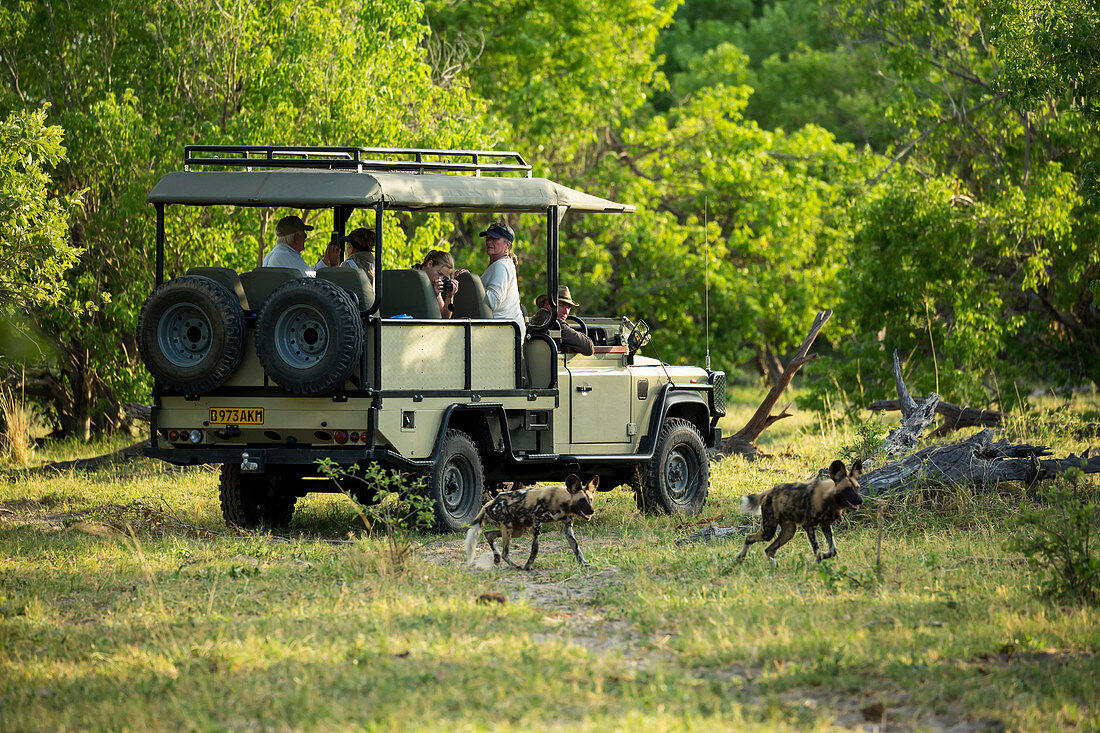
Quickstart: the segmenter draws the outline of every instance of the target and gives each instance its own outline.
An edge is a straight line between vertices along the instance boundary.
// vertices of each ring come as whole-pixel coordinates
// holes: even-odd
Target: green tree
[[[147,394],[148,378],[138,359],[133,336],[141,303],[152,288],[154,219],[145,197],[161,174],[181,167],[184,143],[338,144],[478,148],[487,138],[482,104],[459,84],[439,87],[428,62],[421,6],[401,0],[378,0],[352,5],[329,0],[224,3],[214,0],[101,3],[75,0],[69,3],[24,3],[4,12],[9,23],[0,34],[0,67],[6,74],[0,93],[0,110],[19,109],[40,98],[52,102],[51,115],[70,132],[70,156],[57,181],[66,191],[87,187],[86,206],[73,227],[76,245],[87,250],[69,277],[68,296],[56,307],[33,312],[42,332],[54,335],[64,355],[57,364],[47,364],[33,388],[51,407],[63,432],[85,434],[122,425],[121,403]],[[192,264],[222,264],[242,269],[254,266],[258,250],[272,238],[271,223],[285,212],[223,209],[180,209],[168,217],[167,275],[179,275]],[[112,297],[90,316],[75,317],[72,306],[105,291]],[[434,230],[423,226],[413,234],[427,244]],[[327,215],[318,214],[313,221],[323,227]]]
[[[81,193],[58,195],[49,172],[65,159],[61,127],[45,125],[46,108],[30,112],[12,112],[0,125],[0,264],[0,311],[14,309],[18,310],[56,303],[62,296],[66,286],[64,275],[78,259],[81,251],[72,245],[69,235],[69,222],[74,212],[80,208]]]
[[[844,298],[856,343],[843,353],[869,355],[892,343],[906,353],[918,349],[912,379],[926,388],[951,386],[955,398],[983,402],[996,394],[996,376],[1075,382],[1100,372],[1100,321],[1091,284],[1100,276],[1100,250],[1096,245],[1098,202],[1090,193],[1097,142],[1088,120],[1093,76],[1076,63],[1060,64],[1058,48],[1068,53],[1096,30],[1081,3],[1028,5],[1010,0],[983,3],[963,1],[930,7],[923,3],[851,0],[841,7],[848,33],[875,53],[875,64],[894,86],[888,112],[902,134],[885,152],[859,207],[850,258],[891,282],[891,294],[873,282]],[[873,365],[862,359],[862,382],[848,363],[844,388],[868,387],[868,370],[888,373],[886,356]],[[1028,70],[1051,65],[1033,85]],[[1055,43],[1041,29],[1057,29]],[[867,306],[855,298],[873,294]]]

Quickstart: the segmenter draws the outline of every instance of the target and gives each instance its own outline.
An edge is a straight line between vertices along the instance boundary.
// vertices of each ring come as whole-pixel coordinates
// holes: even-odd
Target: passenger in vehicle
[[[302,258],[302,254],[307,237],[307,232],[313,230],[313,226],[305,224],[299,216],[286,216],[279,220],[276,226],[276,244],[264,258],[262,263],[264,267],[283,267],[294,268],[304,273],[311,273],[311,269]]]
[[[579,307],[577,303],[572,300],[568,286],[559,286],[556,311],[561,330],[561,338],[563,350],[567,353],[579,353],[586,356],[594,354],[594,344],[589,337],[575,330],[565,322],[573,307]],[[532,316],[530,324],[532,328],[541,328],[546,326],[551,322],[553,315],[547,294],[541,294],[536,300],[536,306],[540,309]]]
[[[486,293],[488,303],[493,313],[493,318],[508,319],[515,321],[519,326],[521,339],[526,331],[519,297],[515,258],[512,252],[515,234],[512,228],[505,223],[495,222],[478,235],[485,238],[485,250],[491,262],[481,276]]]
[[[375,234],[373,230],[366,228],[356,228],[345,238],[346,250],[346,258],[340,266],[363,269],[373,285],[374,282],[374,258]]]
[[[448,252],[437,250],[431,250],[425,257],[423,262],[412,267],[424,271],[431,283],[439,306],[441,318],[450,319],[455,309],[453,302],[454,296],[458,288],[458,282],[452,279],[454,272],[454,261],[452,255]]]

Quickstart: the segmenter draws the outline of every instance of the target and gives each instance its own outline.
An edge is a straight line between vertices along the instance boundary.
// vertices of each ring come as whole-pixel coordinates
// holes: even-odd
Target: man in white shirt
[[[485,238],[485,250],[491,262],[481,277],[485,289],[488,303],[492,309],[493,318],[509,319],[518,323],[521,340],[524,336],[525,326],[520,303],[515,263],[511,252],[514,240],[514,232],[511,227],[503,223],[494,223],[478,235]]]
[[[314,226],[306,225],[299,216],[286,216],[279,220],[276,226],[276,245],[264,258],[263,267],[283,267],[294,268],[306,274],[311,270],[302,257],[307,236],[306,232],[313,230]]]

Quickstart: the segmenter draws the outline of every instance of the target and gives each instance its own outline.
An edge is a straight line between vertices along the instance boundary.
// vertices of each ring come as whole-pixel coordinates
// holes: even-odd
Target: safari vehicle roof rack
[[[531,177],[532,168],[518,152],[502,151],[330,146],[298,146],[186,145],[184,151],[185,170],[191,170],[191,166],[213,166],[229,168],[309,168],[316,169],[364,171],[396,171],[422,174],[428,172],[439,173],[444,172],[469,174],[480,176],[484,173],[522,174],[527,178]]]

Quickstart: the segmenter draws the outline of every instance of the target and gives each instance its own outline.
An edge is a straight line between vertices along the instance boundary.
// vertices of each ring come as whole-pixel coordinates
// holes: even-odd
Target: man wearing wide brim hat
[[[306,232],[313,230],[313,226],[306,224],[300,217],[291,215],[281,218],[276,225],[275,229],[276,237],[276,245],[263,259],[263,267],[285,267],[294,268],[304,273],[310,270],[302,255],[307,236]]]
[[[561,336],[562,346],[566,353],[573,352],[585,355],[591,355],[594,351],[594,346],[592,341],[588,336],[577,331],[566,323],[566,319],[569,315],[572,308],[580,306],[572,298],[568,286],[559,286],[556,311],[557,319],[561,329]],[[555,313],[550,309],[549,299],[546,294],[542,294],[536,299],[535,304],[539,309],[531,318],[531,328],[535,329],[547,327],[553,319]]]

